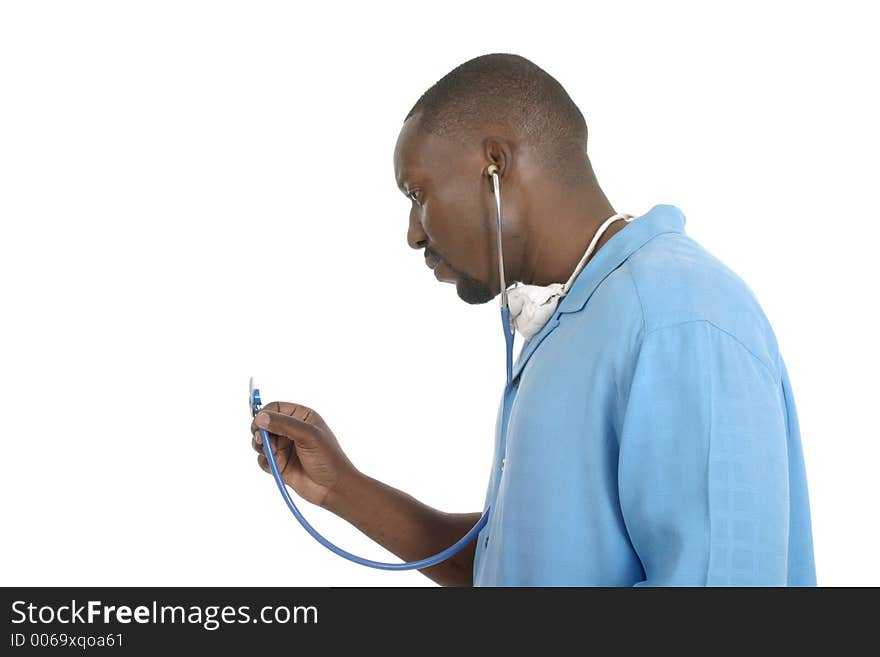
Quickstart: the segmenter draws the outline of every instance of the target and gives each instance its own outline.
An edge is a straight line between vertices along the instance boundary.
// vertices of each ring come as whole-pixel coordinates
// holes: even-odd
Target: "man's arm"
[[[405,561],[415,561],[438,553],[457,542],[477,523],[481,513],[445,513],[432,508],[401,491],[359,472],[354,472],[346,483],[328,497],[325,507],[355,526],[366,535]],[[442,586],[472,586],[476,539],[472,541],[456,554],[436,565],[419,571]]]

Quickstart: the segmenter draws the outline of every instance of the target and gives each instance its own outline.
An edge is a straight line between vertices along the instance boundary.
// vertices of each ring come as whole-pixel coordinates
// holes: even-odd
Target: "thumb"
[[[261,410],[255,418],[255,424],[273,434],[283,436],[293,441],[297,449],[314,449],[318,442],[317,430],[314,425],[285,414],[265,410]]]

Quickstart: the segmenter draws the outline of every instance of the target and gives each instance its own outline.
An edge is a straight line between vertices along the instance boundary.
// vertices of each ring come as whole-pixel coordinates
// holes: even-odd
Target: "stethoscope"
[[[398,563],[381,562],[360,557],[337,546],[324,537],[311,526],[294,503],[281,476],[267,431],[260,428],[264,453],[269,464],[273,477],[286,504],[294,516],[308,533],[320,543],[337,555],[364,566],[386,570],[407,570],[427,568],[443,561],[459,552],[472,541],[487,523],[491,507],[487,506],[480,518],[470,531],[454,544],[441,552],[417,561]],[[502,223],[500,189],[497,166],[493,164],[487,167],[486,174],[492,178],[496,209],[499,262],[499,278],[501,285],[501,316],[505,339],[507,384],[512,382],[512,355],[515,333],[511,326],[507,291],[504,272],[502,242]],[[255,417],[262,407],[260,392],[251,377],[249,385],[249,404],[252,416]]]

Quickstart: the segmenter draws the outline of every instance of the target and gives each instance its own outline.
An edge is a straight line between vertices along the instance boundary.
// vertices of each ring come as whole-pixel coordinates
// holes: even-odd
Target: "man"
[[[425,92],[406,117],[393,154],[397,186],[410,200],[408,244],[423,251],[438,280],[455,284],[458,296],[470,305],[489,302],[501,292],[493,186],[486,170],[495,170],[503,195],[502,255],[506,282],[546,286],[577,276],[547,321],[524,343],[498,408],[494,461],[484,507],[491,505],[489,521],[472,544],[448,560],[421,572],[442,585],[815,585],[809,502],[797,417],[790,382],[770,325],[749,288],[733,272],[684,233],[685,216],[673,205],[658,205],[632,221],[621,220],[598,185],[587,152],[587,128],[583,115],[559,83],[535,64],[517,55],[491,54],[463,63]],[[298,404],[272,403],[251,425],[268,429],[286,482],[301,496],[340,515],[404,560],[418,560],[441,551],[462,537],[482,515],[442,513],[356,470],[318,412]],[[607,226],[579,273],[577,268],[602,224]]]

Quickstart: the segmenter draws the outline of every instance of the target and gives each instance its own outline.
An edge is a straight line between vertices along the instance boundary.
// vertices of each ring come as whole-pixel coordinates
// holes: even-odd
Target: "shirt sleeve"
[[[707,321],[692,321],[648,332],[641,346],[621,427],[618,472],[619,499],[627,532],[644,569],[645,579],[635,585],[674,586],[785,586],[789,516],[787,437],[784,402],[779,381],[765,363],[734,337]]]

